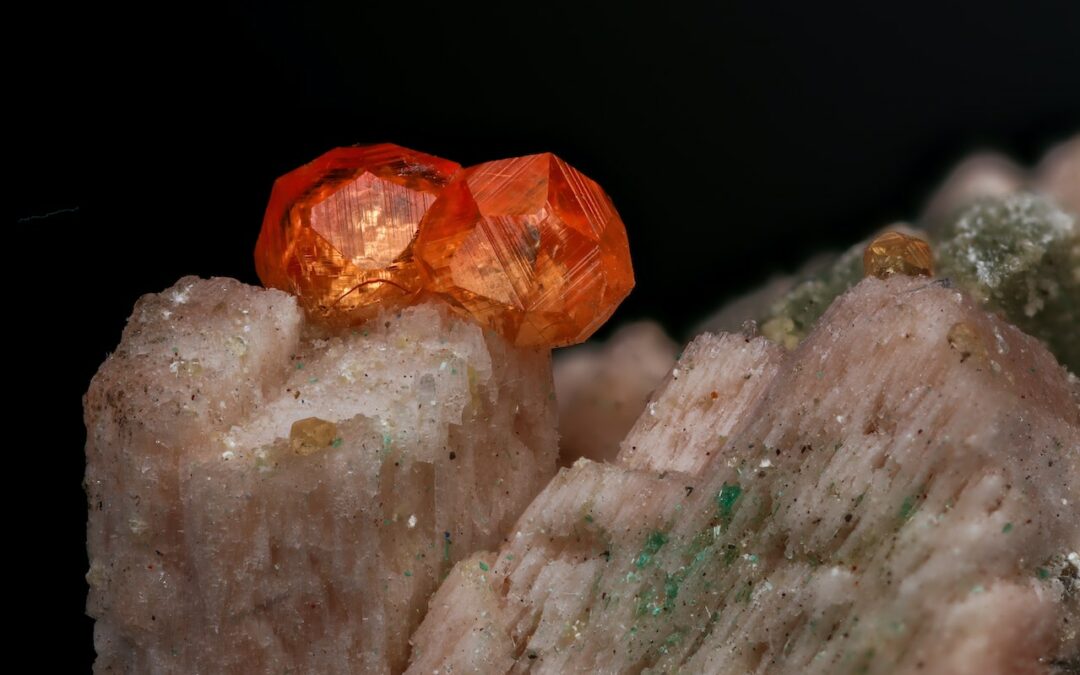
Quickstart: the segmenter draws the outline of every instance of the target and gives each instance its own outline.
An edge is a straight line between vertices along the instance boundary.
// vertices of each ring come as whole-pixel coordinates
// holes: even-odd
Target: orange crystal
[[[446,184],[461,169],[457,163],[390,144],[335,148],[308,164],[280,177],[275,183],[255,250],[256,271],[264,285],[294,293],[307,312],[333,324],[352,323],[372,315],[382,306],[412,302],[422,289],[418,268],[412,256],[412,245],[421,219]]]
[[[902,274],[910,276],[932,276],[933,272],[932,252],[928,243],[921,239],[898,232],[890,231],[882,234],[870,242],[864,253],[864,275],[884,278],[896,274]]]
[[[444,295],[458,308],[519,346],[563,346],[583,341],[602,325],[635,285],[625,227],[606,193],[593,181],[551,153],[488,162],[462,171],[443,191],[424,217],[413,249],[427,289]]]

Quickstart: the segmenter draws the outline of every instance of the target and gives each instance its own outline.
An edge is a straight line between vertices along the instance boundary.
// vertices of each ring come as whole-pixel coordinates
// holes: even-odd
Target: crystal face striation
[[[867,247],[864,254],[864,275],[885,278],[894,274],[903,274],[909,276],[932,276],[933,270],[932,252],[926,241],[900,232],[888,231],[875,238]]]
[[[256,269],[264,285],[294,293],[309,315],[329,323],[346,324],[369,318],[385,305],[411,304],[422,288],[411,248],[422,217],[460,166],[454,162],[389,144],[337,148],[279,178],[275,183],[255,251]]]
[[[602,325],[635,285],[625,228],[610,199],[597,184],[551,153],[488,162],[460,172],[458,164],[389,144],[339,148],[277,180],[256,248],[256,269],[264,285],[295,293],[309,315],[333,326],[361,323],[383,307],[412,304],[433,295],[448,301],[457,311],[500,333],[519,347],[557,347],[581,342]]]
[[[488,162],[465,170],[449,184],[424,217],[414,250],[430,289],[449,298],[456,306],[519,346],[562,346],[581,342],[602,325],[635,285],[625,227],[609,198],[597,184],[551,153]]]

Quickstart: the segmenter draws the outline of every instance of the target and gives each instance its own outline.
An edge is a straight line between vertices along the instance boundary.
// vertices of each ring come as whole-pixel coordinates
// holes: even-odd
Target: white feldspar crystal
[[[86,394],[89,585],[88,611],[96,620],[97,673],[328,673],[401,671],[409,656],[408,636],[423,616],[428,598],[453,563],[478,548],[492,548],[555,471],[555,415],[548,352],[517,349],[430,304],[379,317],[354,331],[323,335],[306,323],[291,296],[223,279],[185,278],[162,294],[144,296],[136,306],[117,351],[104,362]]]
[[[557,352],[554,359],[554,378],[559,410],[560,463],[569,464],[581,457],[597,460],[612,460],[618,452],[620,443],[640,415],[653,392],[674,365],[678,348],[657,323],[644,321],[623,326],[603,345],[588,343]]]
[[[760,339],[704,334],[695,340],[627,438],[614,465],[581,460],[560,472],[523,514],[496,553],[478,553],[456,565],[431,602],[428,614],[412,638],[410,673],[594,672],[779,673],[909,673],[1015,675],[1075,672],[1080,659],[1080,554],[1080,388],[1041,343],[981,309],[966,295],[925,278],[866,279],[835,302],[797,349],[786,353]]]

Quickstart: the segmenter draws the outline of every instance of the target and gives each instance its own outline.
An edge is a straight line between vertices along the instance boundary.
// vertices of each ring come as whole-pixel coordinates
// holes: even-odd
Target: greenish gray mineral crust
[[[1059,208],[1052,200],[1028,192],[979,200],[950,221],[934,231],[931,243],[936,255],[936,274],[957,284],[990,310],[999,313],[1026,332],[1043,340],[1061,363],[1075,373],[1080,371],[1080,230],[1075,217]],[[856,284],[863,277],[862,254],[867,242],[860,242],[830,264],[800,281],[764,312],[760,320],[762,335],[792,350],[801,341],[833,301]]]
[[[865,242],[851,247],[830,264],[818,270],[812,275],[796,283],[792,289],[771,305],[761,320],[761,329],[764,336],[790,349],[794,347],[808,332],[834,299],[855,285],[864,276],[862,259]]]
[[[982,200],[963,212],[945,229],[941,243],[936,248],[940,275],[950,278],[989,308],[1002,314],[1026,332],[1043,340],[1062,363],[1075,373],[1080,371],[1080,232],[1075,219],[1047,199],[1030,194],[1018,194],[1003,198]]]

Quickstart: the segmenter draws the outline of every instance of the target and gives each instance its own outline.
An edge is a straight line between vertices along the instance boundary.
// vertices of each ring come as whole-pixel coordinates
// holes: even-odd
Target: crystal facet
[[[488,162],[462,171],[445,189],[426,214],[415,243],[413,253],[420,264],[426,287],[449,298],[459,309],[521,346],[561,346],[583,341],[604,322],[633,287],[634,282],[625,227],[606,193],[593,181],[551,153]]]
[[[256,270],[264,285],[294,293],[309,314],[334,323],[350,323],[370,316],[388,304],[407,303],[421,291],[418,272],[410,250],[420,221],[443,187],[460,168],[457,163],[390,144],[338,148],[279,178],[275,183],[256,247]]]
[[[909,276],[932,276],[933,264],[931,249],[924,240],[894,231],[890,231],[882,234],[869,243],[865,251],[863,260],[865,275],[885,278],[894,274],[903,274]]]

